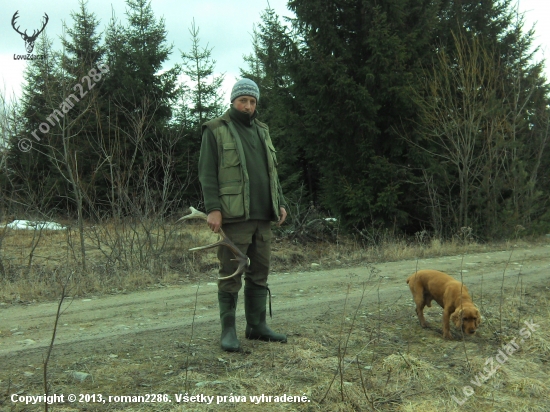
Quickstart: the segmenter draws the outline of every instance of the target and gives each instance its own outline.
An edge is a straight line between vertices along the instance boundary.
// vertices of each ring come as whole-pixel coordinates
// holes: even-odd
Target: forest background
[[[251,39],[253,53],[243,57],[242,75],[257,81],[261,91],[259,109],[261,120],[268,124],[277,152],[280,176],[289,205],[290,223],[280,235],[293,236],[324,217],[336,217],[343,230],[373,240],[385,233],[412,235],[423,232],[444,240],[465,232],[481,240],[503,239],[523,231],[535,235],[550,232],[549,133],[548,85],[541,62],[535,60],[534,34],[510,0],[480,2],[440,0],[345,1],[293,0],[287,4],[295,17],[285,22],[271,9],[265,9]],[[14,102],[3,96],[0,115],[3,142],[0,164],[0,210],[4,218],[64,219],[77,221],[84,250],[86,222],[154,221],[155,225],[181,215],[186,206],[201,207],[202,198],[197,169],[201,124],[226,110],[221,76],[216,76],[213,48],[200,42],[200,28],[193,23],[189,29],[193,47],[181,53],[181,63],[167,70],[163,68],[174,47],[167,44],[164,20],[155,15],[151,1],[127,0],[127,14],[123,20],[113,19],[103,28],[85,2],[81,2],[65,29],[61,48],[54,50],[47,34],[38,37],[34,52],[47,58],[28,62],[22,98]],[[190,80],[187,85],[176,81],[182,73]]]

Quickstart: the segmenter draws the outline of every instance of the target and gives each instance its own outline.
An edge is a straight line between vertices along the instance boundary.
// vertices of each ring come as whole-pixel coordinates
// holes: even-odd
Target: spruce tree
[[[189,30],[191,37],[191,49],[187,52],[182,52],[181,56],[183,61],[183,73],[189,77],[192,86],[190,89],[187,105],[190,109],[191,121],[191,128],[195,130],[195,137],[200,142],[200,133],[201,125],[206,121],[219,116],[223,113],[224,109],[223,98],[221,89],[224,78],[224,74],[215,76],[215,67],[216,61],[212,59],[212,48],[200,46],[199,29],[193,20],[191,27]]]
[[[70,207],[67,203],[69,189],[58,168],[54,166],[55,159],[51,155],[51,148],[55,143],[58,134],[56,114],[52,116],[55,110],[59,110],[59,104],[63,102],[60,86],[61,75],[59,69],[60,56],[52,51],[52,43],[45,30],[41,35],[36,45],[36,54],[45,55],[45,59],[30,60],[24,73],[23,95],[18,106],[20,111],[17,116],[22,121],[16,122],[19,126],[10,137],[7,161],[9,165],[8,176],[12,189],[12,196],[26,212],[43,213],[48,209],[53,214],[65,212]]]
[[[116,196],[119,213],[151,213],[155,206],[151,204],[164,194],[162,184],[167,178],[162,162],[162,147],[172,147],[168,125],[172,116],[172,107],[178,95],[176,79],[180,69],[176,67],[163,71],[163,67],[173,47],[166,45],[166,33],[164,19],[156,19],[149,0],[126,0],[128,25],[121,25],[114,16],[107,29],[106,40],[106,59],[110,70],[104,84],[106,96],[101,112],[108,114],[107,124],[103,129],[103,148],[112,170],[116,165],[116,172],[112,172],[111,183],[115,188],[111,197]]]
[[[182,88],[177,112],[175,118],[175,122],[178,126],[179,133],[183,135],[176,147],[176,152],[181,161],[177,164],[176,169],[178,180],[188,182],[189,186],[185,189],[185,196],[189,202],[196,203],[200,201],[200,186],[198,180],[198,161],[202,137],[201,130],[203,124],[207,121],[222,115],[224,111],[223,94],[221,89],[224,78],[223,74],[215,75],[215,66],[216,62],[212,57],[212,49],[208,46],[201,46],[199,35],[199,29],[193,21],[189,29],[191,44],[190,50],[181,52],[183,72],[190,80],[190,84]]]
[[[98,31],[99,23],[95,15],[88,10],[86,1],[80,0],[78,12],[71,12],[72,26],[63,25],[65,35],[62,39],[63,55],[61,61],[63,72],[64,101],[72,105],[63,118],[64,134],[56,141],[57,153],[51,154],[58,159],[57,165],[65,170],[73,188],[76,197],[87,199],[87,207],[96,209],[96,202],[103,203],[107,192],[107,187],[105,179],[106,167],[101,151],[98,145],[103,115],[101,109],[102,87],[109,70],[103,64],[105,50],[101,42],[101,35]],[[76,203],[81,204],[81,198]]]
[[[436,15],[432,2],[425,0],[400,0],[379,2],[370,0],[351,2],[308,0],[292,0],[288,5],[296,14],[295,27],[302,37],[301,56],[292,66],[296,102],[302,106],[301,119],[303,126],[301,143],[309,159],[319,167],[322,203],[349,224],[357,227],[380,226],[401,227],[409,223],[409,217],[413,212],[410,200],[414,188],[405,184],[408,178],[403,165],[412,154],[394,127],[400,123],[410,124],[416,118],[410,90],[414,85],[416,76],[430,51]]]
[[[141,109],[145,100],[156,108],[151,116],[154,123],[168,120],[171,116],[171,104],[176,95],[176,78],[179,72],[179,66],[165,71],[161,71],[173,47],[166,45],[166,34],[164,19],[156,20],[149,0],[126,0],[127,8],[126,14],[128,22],[128,26],[121,26],[114,17],[110,22],[106,37],[107,57],[111,72],[106,81],[109,93],[115,103],[124,104],[128,112]]]
[[[241,69],[241,76],[254,80],[260,88],[260,98],[257,109],[260,115],[260,120],[266,123],[270,129],[270,135],[277,150],[280,161],[278,171],[286,199],[292,201],[300,195],[302,201],[312,200],[315,193],[314,180],[314,167],[306,158],[299,144],[300,117],[298,112],[300,108],[293,98],[293,91],[294,83],[289,71],[289,64],[293,55],[297,53],[297,45],[289,28],[283,25],[280,18],[273,9],[269,8],[262,12],[260,24],[254,28],[252,42],[253,52],[243,58],[249,67]],[[301,189],[304,181],[308,183],[305,197]]]

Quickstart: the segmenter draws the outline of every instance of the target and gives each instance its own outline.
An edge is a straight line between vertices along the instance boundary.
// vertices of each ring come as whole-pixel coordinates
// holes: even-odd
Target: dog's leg
[[[419,292],[421,293],[415,293],[414,298],[414,300],[416,304],[416,313],[422,327],[425,328],[427,327],[427,323],[424,317],[423,312],[426,302],[423,295],[422,291]]]
[[[450,312],[446,307],[443,312],[443,337],[446,339],[452,339],[452,337],[450,333],[450,325],[449,327],[450,317],[451,313]]]

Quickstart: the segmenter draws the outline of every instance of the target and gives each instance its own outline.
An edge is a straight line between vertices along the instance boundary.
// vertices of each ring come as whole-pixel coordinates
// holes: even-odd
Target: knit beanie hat
[[[238,97],[245,95],[254,97],[258,102],[260,94],[257,84],[253,81],[247,78],[243,78],[235,83],[232,89],[230,100],[232,102]]]

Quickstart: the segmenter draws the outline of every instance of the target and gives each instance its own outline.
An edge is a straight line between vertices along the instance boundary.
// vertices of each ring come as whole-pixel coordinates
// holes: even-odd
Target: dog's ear
[[[475,324],[476,328],[478,327],[481,321],[481,316],[479,311],[476,306],[476,319]]]
[[[450,318],[457,328],[460,328],[461,326],[461,321],[463,309],[457,308],[451,316]]]

